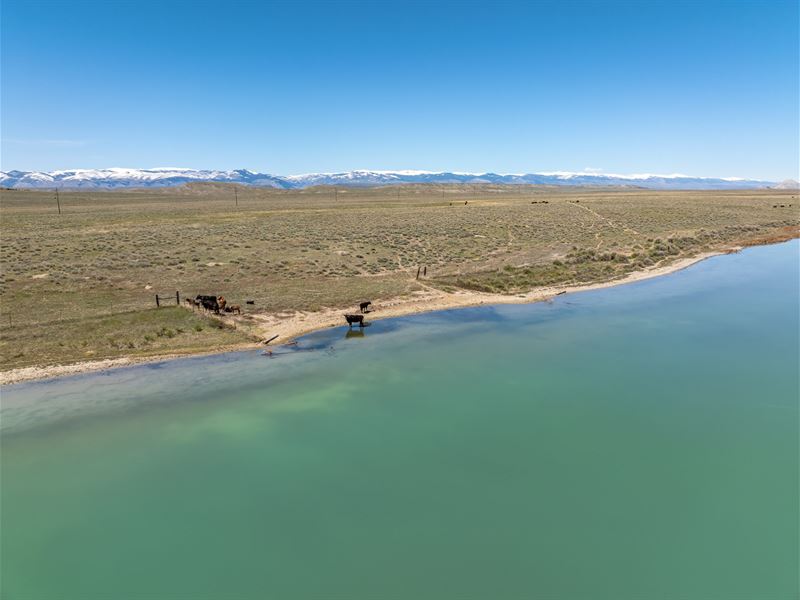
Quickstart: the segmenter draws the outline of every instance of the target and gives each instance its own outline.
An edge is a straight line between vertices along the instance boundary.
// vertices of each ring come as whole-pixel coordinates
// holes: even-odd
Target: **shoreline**
[[[396,298],[374,303],[376,313],[368,313],[371,320],[377,320],[452,309],[505,304],[527,304],[549,300],[559,295],[609,288],[672,274],[687,268],[711,257],[738,252],[746,246],[738,246],[727,249],[707,252],[677,260],[671,264],[630,273],[623,277],[602,282],[581,285],[540,287],[523,294],[509,295],[463,290],[451,293],[431,288],[427,291],[417,292],[411,297]],[[0,372],[0,385],[10,385],[27,382],[53,379],[86,373],[107,371],[112,369],[199,356],[204,356],[264,348],[262,343],[243,343],[202,352],[171,353],[162,355],[122,357],[79,362],[60,365],[22,367]],[[273,315],[250,315],[264,340],[276,335],[282,341],[270,346],[279,347],[309,333],[332,327],[342,326],[343,309],[326,309],[318,312],[298,312],[287,318],[282,319]]]

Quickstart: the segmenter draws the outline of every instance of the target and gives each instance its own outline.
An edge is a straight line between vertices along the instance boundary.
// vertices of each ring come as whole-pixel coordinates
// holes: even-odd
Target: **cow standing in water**
[[[352,328],[353,324],[357,324],[361,327],[364,327],[364,318],[363,314],[353,315],[355,314],[344,314],[345,318],[348,324]]]

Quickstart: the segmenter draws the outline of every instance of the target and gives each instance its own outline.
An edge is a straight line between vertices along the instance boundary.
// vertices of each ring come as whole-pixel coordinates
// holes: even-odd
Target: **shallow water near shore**
[[[4,388],[2,392],[2,593],[7,598],[602,598],[788,598],[798,594],[799,241],[709,259],[673,275],[613,288],[562,296],[548,303],[463,309],[378,321],[361,331],[338,328],[305,336],[295,350],[281,348],[272,359],[253,351],[186,359]]]

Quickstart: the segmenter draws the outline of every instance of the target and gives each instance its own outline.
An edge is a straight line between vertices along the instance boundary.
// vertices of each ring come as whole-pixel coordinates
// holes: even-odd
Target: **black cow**
[[[365,313],[368,312],[368,307],[372,304],[371,301],[363,301],[365,302],[361,302],[359,306],[360,308],[361,313]]]
[[[344,314],[345,318],[348,324],[352,328],[353,324],[357,324],[361,327],[364,327],[364,318],[363,314],[353,315],[355,314]]]
[[[220,310],[220,306],[216,296],[204,295],[197,295],[196,300],[205,310],[212,311],[217,314],[218,314]]]

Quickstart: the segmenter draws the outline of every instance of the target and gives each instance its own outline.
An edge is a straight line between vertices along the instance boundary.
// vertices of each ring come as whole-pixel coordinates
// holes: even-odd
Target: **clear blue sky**
[[[798,0],[725,1],[393,2],[50,1],[2,0],[2,170],[175,166],[202,168],[244,168],[280,174],[365,168],[517,172],[596,169],[612,173],[667,173],[783,179],[798,176],[799,117]]]

